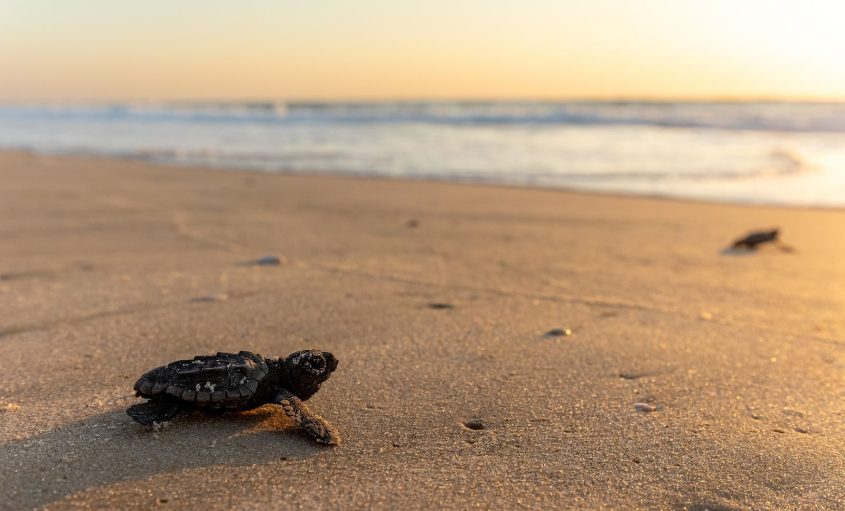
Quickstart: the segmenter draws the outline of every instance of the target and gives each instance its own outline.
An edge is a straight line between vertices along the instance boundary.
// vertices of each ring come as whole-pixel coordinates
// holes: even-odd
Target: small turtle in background
[[[244,350],[236,354],[222,352],[212,356],[198,356],[191,360],[180,360],[152,370],[144,374],[134,385],[136,396],[147,398],[146,402],[134,405],[127,409],[127,414],[135,421],[148,426],[171,420],[181,412],[194,409],[209,411],[245,411],[270,403],[280,404],[285,414],[319,443],[337,445],[341,439],[333,427],[321,417],[312,413],[303,403],[319,390],[320,386],[337,369],[338,361],[331,353],[314,350],[302,350],[283,358],[270,359]]]
[[[733,242],[730,248],[734,250],[744,250],[755,251],[760,245],[770,243],[775,245],[781,250],[785,252],[792,252],[793,248],[782,243],[779,237],[780,233],[779,229],[770,229],[772,230],[754,231],[750,232],[744,237]]]
[[[778,241],[779,231],[778,229],[771,229],[773,230],[761,231],[755,231],[751,232],[744,237],[733,242],[732,247],[735,248],[745,248],[751,250],[755,250],[759,244],[774,242]]]

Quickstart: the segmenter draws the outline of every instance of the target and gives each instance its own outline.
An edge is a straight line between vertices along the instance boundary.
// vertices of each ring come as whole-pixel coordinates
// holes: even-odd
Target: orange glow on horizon
[[[0,101],[76,100],[275,98],[339,99],[568,98],[774,98],[845,99],[845,33],[838,25],[845,16],[845,5],[834,1],[810,2],[748,0],[703,2],[658,0],[604,2],[531,0],[520,5],[463,0],[447,5],[413,1],[394,3],[375,0],[356,2],[329,1],[308,5],[285,2],[251,1],[241,5],[185,0],[176,6],[157,0],[138,6],[94,0],[74,3],[16,0],[0,7]]]

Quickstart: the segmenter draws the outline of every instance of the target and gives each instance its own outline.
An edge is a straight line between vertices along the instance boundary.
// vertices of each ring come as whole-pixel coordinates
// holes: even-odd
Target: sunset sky
[[[139,3],[108,0],[0,0],[0,101],[52,101],[61,100],[295,98],[321,99],[486,98],[770,98],[845,99],[845,3],[838,1],[717,0],[580,0],[449,0],[273,0],[147,0]]]

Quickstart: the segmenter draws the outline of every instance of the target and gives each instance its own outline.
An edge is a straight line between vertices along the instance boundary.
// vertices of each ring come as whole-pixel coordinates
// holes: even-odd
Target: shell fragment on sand
[[[644,413],[650,413],[654,412],[658,410],[658,406],[648,403],[642,402],[634,403],[634,407],[637,412]]]

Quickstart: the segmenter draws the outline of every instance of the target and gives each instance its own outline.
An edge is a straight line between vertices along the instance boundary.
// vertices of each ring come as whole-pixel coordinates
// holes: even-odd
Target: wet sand
[[[151,508],[197,509],[498,508],[838,509],[845,498],[845,211],[732,206],[455,184],[175,169],[128,161],[4,152],[0,162],[0,509]],[[338,428],[345,444],[335,449],[316,446],[272,405],[247,414],[220,417],[184,416],[160,431],[145,430],[125,416],[134,380],[147,369],[193,355],[244,349],[275,357],[309,346],[333,352],[341,361],[337,372],[308,404]],[[794,253],[769,248],[745,255],[725,255],[720,250],[750,229],[779,226]],[[280,264],[243,264],[271,254]]]

